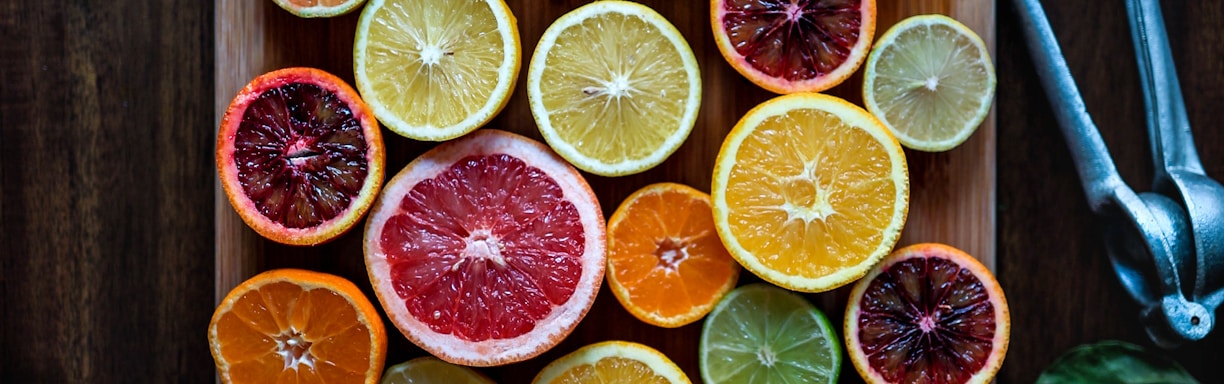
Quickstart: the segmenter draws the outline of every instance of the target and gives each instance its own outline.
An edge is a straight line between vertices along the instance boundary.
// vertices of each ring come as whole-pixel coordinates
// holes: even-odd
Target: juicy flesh
[[[838,338],[816,320],[813,307],[802,298],[770,289],[743,290],[707,322],[708,332],[703,363],[710,378],[718,382],[735,383],[803,383],[827,381],[839,368],[833,355],[841,353],[834,344]]]
[[[736,271],[737,264],[723,246],[717,235],[709,203],[677,191],[667,191],[654,194],[645,194],[634,201],[615,228],[609,228],[609,237],[617,240],[610,246],[608,260],[618,282],[626,288],[634,305],[646,311],[665,318],[683,315],[712,306]]]
[[[582,154],[606,164],[615,164],[649,157],[671,136],[680,129],[689,96],[689,83],[683,60],[675,47],[656,27],[640,17],[609,12],[596,18],[590,18],[563,31],[550,49],[540,82],[543,106],[548,110],[550,122],[562,140],[573,145]]]
[[[765,266],[792,276],[817,277],[829,275],[847,266],[860,264],[883,240],[883,231],[892,222],[897,188],[887,150],[865,130],[848,125],[831,113],[810,109],[796,109],[785,114],[768,118],[742,142],[728,179],[725,194],[728,205],[728,222],[739,244],[758,258]]]
[[[279,282],[266,285],[241,296],[216,324],[221,358],[228,363],[231,382],[308,382],[363,383],[372,364],[370,354],[373,347],[369,328],[357,316],[357,312],[346,299],[333,291],[325,289],[305,289],[293,283]]]
[[[989,84],[991,75],[990,70],[981,59],[979,50],[970,39],[951,27],[940,24],[928,24],[914,27],[899,34],[889,48],[881,50],[876,66],[876,75],[872,88],[873,97],[883,112],[883,118],[902,134],[921,141],[940,141],[952,139],[966,129],[986,103],[990,102]]]
[[[754,68],[772,77],[793,81],[801,81],[819,78],[832,72],[844,63],[859,39],[862,26],[861,0],[725,0],[722,5],[725,14],[721,22],[733,48]]]
[[[996,325],[994,306],[984,285],[972,272],[947,259],[918,257],[904,260],[888,267],[869,284],[861,300],[857,328],[861,347],[872,369],[891,382],[963,383],[984,366],[992,352]]]
[[[645,363],[637,360],[620,357],[606,357],[598,360],[593,364],[584,364],[571,368],[552,381],[551,384],[574,384],[593,383],[616,384],[653,383],[666,384],[671,383],[666,378],[658,374]]]
[[[265,91],[246,108],[234,138],[234,160],[243,192],[252,200],[261,214],[270,220],[290,228],[304,228],[315,227],[345,212],[366,181],[369,166],[366,156],[367,146],[362,126],[345,102],[332,92],[308,83],[293,83]]]
[[[504,59],[503,41],[495,15],[485,1],[477,0],[450,1],[440,4],[432,0],[400,0],[385,2],[368,30],[368,47],[365,53],[366,71],[373,95],[366,98],[377,100],[406,123],[415,127],[443,128],[458,124],[487,104],[498,83],[499,71]]]
[[[398,214],[388,219],[381,235],[381,247],[387,257],[395,290],[412,316],[425,323],[434,331],[472,341],[512,338],[526,333],[572,296],[582,272],[580,261],[585,245],[584,230],[576,207],[564,196],[561,188],[552,178],[518,158],[502,154],[463,158],[434,178],[424,180],[414,186],[401,201]]]

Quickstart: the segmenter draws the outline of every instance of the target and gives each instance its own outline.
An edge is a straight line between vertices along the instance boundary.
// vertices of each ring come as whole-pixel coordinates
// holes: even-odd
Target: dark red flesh
[[[346,103],[332,92],[309,83],[292,83],[266,90],[246,108],[234,139],[234,159],[242,189],[265,217],[289,228],[310,228],[336,217],[348,209],[352,199],[359,194],[368,173],[367,147],[362,127]]]
[[[400,202],[401,213],[389,218],[381,233],[380,244],[388,259],[394,288],[411,315],[428,325],[435,332],[452,335],[470,341],[511,338],[527,333],[556,306],[565,303],[575,291],[582,269],[580,262],[585,244],[583,227],[576,207],[563,197],[562,189],[552,178],[518,158],[502,154],[466,157],[436,177],[421,181]],[[499,263],[468,251],[470,242],[495,247],[503,261]]]
[[[831,72],[844,63],[858,41],[862,23],[861,0],[725,0],[723,6],[726,13],[722,21],[723,26],[734,49],[745,58],[751,66],[772,77],[782,78],[791,81],[802,81],[818,78]]]
[[[992,350],[996,325],[994,307],[983,284],[968,270],[947,259],[918,257],[901,261],[888,267],[868,285],[860,304],[858,338],[872,368],[890,382],[961,383],[984,366]]]

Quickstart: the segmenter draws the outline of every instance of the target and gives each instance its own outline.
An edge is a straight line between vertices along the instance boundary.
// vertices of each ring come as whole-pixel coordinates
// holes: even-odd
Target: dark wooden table
[[[214,301],[213,6],[205,1],[6,1],[0,4],[0,382],[89,382],[211,383],[215,377],[204,334]],[[1072,345],[1117,338],[1151,347],[1136,317],[1138,309],[1114,279],[1102,246],[1100,225],[1087,209],[1068,153],[1037,80],[1010,2],[1002,1],[997,11],[998,131],[998,272],[1011,306],[1013,329],[1009,352],[998,382],[1031,383],[1043,367]],[[1045,6],[1087,103],[1125,179],[1138,189],[1147,190],[1152,174],[1134,55],[1121,1],[1051,1]],[[1224,131],[1216,127],[1224,100],[1224,6],[1215,1],[1165,1],[1165,17],[1199,151],[1209,175],[1224,179]],[[1219,366],[1224,360],[1224,331],[1216,330],[1206,340],[1168,352],[1203,382],[1224,382]]]

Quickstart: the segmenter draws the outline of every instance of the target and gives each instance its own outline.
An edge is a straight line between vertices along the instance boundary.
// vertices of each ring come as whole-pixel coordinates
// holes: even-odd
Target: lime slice
[[[768,284],[753,284],[738,288],[726,296],[705,319],[699,349],[700,372],[705,383],[832,383],[837,382],[842,356],[840,344],[826,316],[799,295]]]
[[[967,27],[953,19],[940,15],[921,15],[904,19],[882,35],[869,55],[865,68],[862,96],[867,109],[889,127],[904,146],[918,150],[936,152],[950,150],[968,139],[989,113],[996,86],[996,78],[989,52],[980,37]]]

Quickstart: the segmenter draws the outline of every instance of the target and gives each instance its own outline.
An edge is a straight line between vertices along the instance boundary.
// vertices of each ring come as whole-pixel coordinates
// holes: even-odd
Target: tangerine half
[[[374,306],[353,283],[339,276],[297,269],[277,269],[258,274],[231,290],[216,308],[208,329],[210,348],[223,383],[377,383],[382,372],[387,346],[385,328]]]

